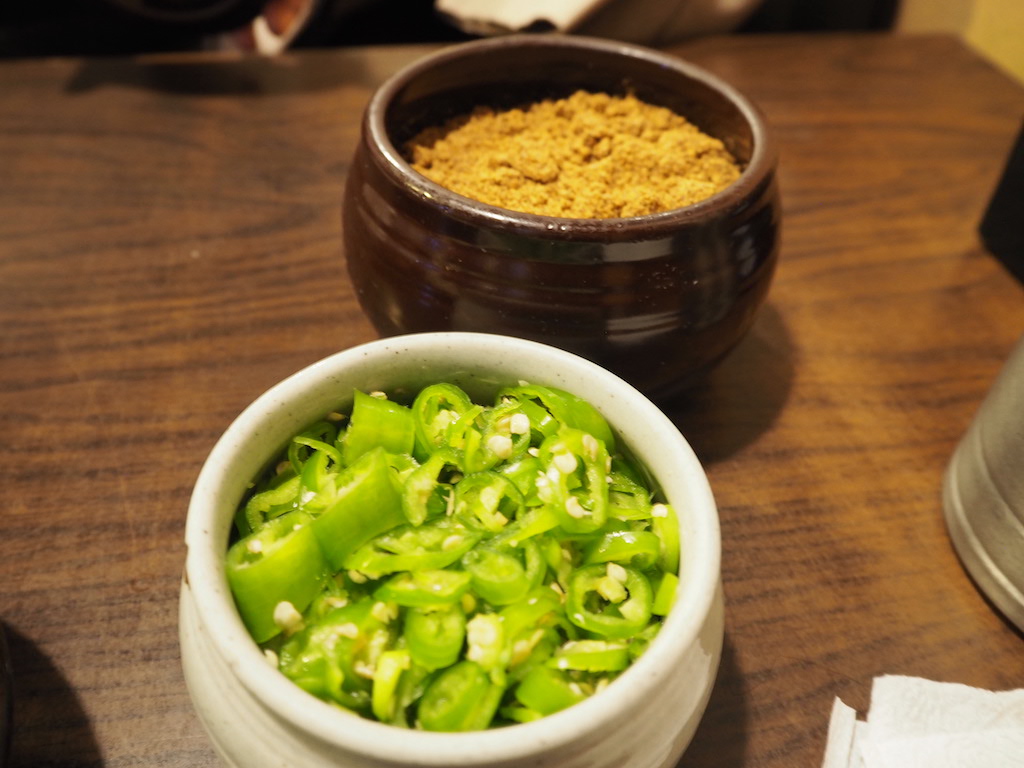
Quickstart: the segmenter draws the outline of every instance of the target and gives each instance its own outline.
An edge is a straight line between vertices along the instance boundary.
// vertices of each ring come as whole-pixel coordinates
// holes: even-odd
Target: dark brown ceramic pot
[[[572,36],[527,35],[495,38],[458,45],[419,60],[390,78],[374,95],[364,117],[362,137],[348,175],[343,206],[344,245],[349,273],[364,311],[382,336],[441,329],[495,332],[542,341],[575,352],[610,369],[655,398],[677,393],[721,358],[741,339],[766,295],[777,258],[780,228],[775,152],[762,115],[745,97],[711,74],[677,58],[632,45]],[[400,149],[417,131],[486,104],[500,109],[567,95],[578,89],[621,94],[632,91],[641,100],[671,108],[723,142],[745,168],[740,178],[727,189],[700,203],[664,213],[619,219],[575,219],[538,216],[495,207],[453,193],[412,170]]]

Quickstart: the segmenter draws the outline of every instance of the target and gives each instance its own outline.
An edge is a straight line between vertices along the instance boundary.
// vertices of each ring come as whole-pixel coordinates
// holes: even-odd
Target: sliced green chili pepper
[[[538,474],[542,474],[543,468],[539,458],[528,454],[517,458],[494,469],[512,481],[519,490],[524,499],[525,504],[530,507],[536,506],[540,503],[537,494],[536,482]]]
[[[532,590],[521,600],[513,604],[503,607],[499,613],[508,637],[513,640],[524,630],[537,628],[543,625],[545,617],[561,609],[561,602],[558,595],[548,587],[540,587]]]
[[[333,610],[320,621],[306,628],[285,642],[281,647],[279,655],[279,669],[301,687],[319,697],[334,701],[346,707],[366,713],[371,709],[371,683],[379,656],[390,642],[391,632],[387,622],[383,620],[377,606],[383,605],[372,599],[366,599]]]
[[[334,504],[314,520],[313,527],[328,562],[333,570],[339,570],[354,551],[373,538],[406,522],[402,507],[401,492],[382,448],[376,448],[361,456],[357,462],[344,469],[339,478],[339,487]]]
[[[328,568],[311,527],[311,518],[305,513],[296,511],[272,520],[256,532],[236,542],[227,552],[226,575],[242,619],[250,633],[257,642],[263,642],[279,633],[283,627],[307,608],[320,591],[328,576]]]
[[[509,680],[513,683],[521,682],[534,667],[547,664],[566,636],[573,637],[574,627],[570,626],[572,631],[566,631],[564,625],[568,623],[558,619],[550,626],[540,626],[531,631],[522,631],[516,639],[512,639],[509,660]],[[551,614],[551,621],[560,614]]]
[[[448,446],[460,455],[460,466],[467,475],[489,470],[509,459],[523,455],[530,446],[530,436],[528,424],[524,433],[513,432],[513,418],[517,410],[509,405],[490,409],[480,406],[473,406],[457,418],[449,427],[445,437]]]
[[[423,694],[418,707],[418,722],[425,730],[454,732],[484,729],[489,725],[497,709],[502,692],[501,687],[494,684],[482,667],[471,661],[461,661],[443,671],[430,685]]]
[[[608,562],[610,561],[633,567],[639,570],[646,570],[655,564],[660,556],[661,544],[658,536],[650,531],[615,530],[603,534],[585,548],[583,562],[587,564]]]
[[[450,666],[459,659],[466,634],[466,616],[460,607],[455,605],[430,608],[413,608],[407,611],[404,624],[404,638],[413,660],[425,669],[434,670]]]
[[[464,413],[472,408],[473,404],[467,394],[457,386],[445,383],[439,383],[427,387],[420,391],[412,404],[417,454],[424,457],[447,444],[446,437],[449,427]]]
[[[370,703],[370,695],[367,691],[358,689],[349,691],[342,687],[345,677],[339,658],[326,652],[327,642],[316,642],[310,652],[303,652],[298,639],[294,638],[283,646],[279,670],[302,689],[323,700],[336,702],[346,708],[361,713],[366,713]]]
[[[526,403],[534,403],[546,411],[557,424],[587,432],[603,442],[609,451],[613,451],[615,447],[614,435],[606,420],[594,406],[581,398],[566,391],[557,388],[533,384],[527,384],[502,390],[498,396],[514,399],[523,405],[525,411],[530,407]],[[552,428],[548,419],[541,417],[534,410],[531,414],[531,421],[537,420],[535,427],[546,438],[557,432],[557,427]]]
[[[310,456],[303,465],[301,473],[300,508],[316,516],[321,513],[337,500],[337,482],[340,464],[336,462],[332,455],[338,452],[330,446],[330,451],[317,449]]]
[[[301,478],[295,474],[282,479],[278,485],[253,495],[245,505],[243,514],[240,519],[236,514],[236,524],[243,535],[257,530],[267,521],[298,508],[300,503],[301,483]]]
[[[414,571],[428,569],[442,569],[456,562],[481,539],[481,533],[470,530],[451,518],[443,517],[428,521],[421,526],[401,525],[371,540],[352,553],[343,564],[345,568],[376,576],[401,571]]]
[[[335,425],[325,419],[312,425],[293,438],[286,451],[288,460],[295,474],[300,474],[304,464],[313,450],[320,449],[329,445],[331,450],[338,451],[334,444],[337,438],[337,429]]]
[[[665,572],[662,577],[655,591],[653,600],[652,611],[653,615],[663,616],[667,615],[674,603],[679,581],[678,576],[672,572]]]
[[[652,622],[633,636],[630,640],[628,648],[631,661],[636,659],[643,653],[658,634],[662,626],[661,622]]]
[[[397,695],[399,684],[404,673],[411,666],[410,651],[403,649],[383,651],[378,657],[373,678],[373,686],[371,696],[371,708],[375,717],[382,722],[394,722],[396,718],[399,702]]]
[[[446,605],[455,603],[469,590],[471,579],[470,573],[462,571],[435,569],[431,570],[404,571],[399,573],[380,586],[374,594],[377,599],[409,607],[425,607]]]
[[[515,690],[515,698],[528,709],[547,715],[562,710],[582,700],[585,696],[578,688],[574,689],[571,682],[559,671],[543,666],[538,666],[531,669]]]
[[[388,464],[395,474],[396,478],[400,484],[404,486],[412,472],[419,468],[420,464],[412,455],[406,454],[386,453],[387,460]]]
[[[399,680],[395,695],[396,702],[394,718],[389,722],[394,725],[402,727],[411,727],[412,723],[408,720],[408,711],[422,696],[431,679],[432,671],[412,661],[409,668],[403,672]]]
[[[525,575],[532,589],[538,587],[542,584],[547,572],[546,564],[538,543],[534,538],[523,540],[515,549],[522,552]]]
[[[453,511],[455,518],[471,529],[495,533],[500,532],[510,520],[518,516],[524,508],[523,497],[513,482],[503,475],[493,472],[482,471],[466,476],[455,485]]]
[[[555,580],[563,590],[568,588],[568,580],[574,568],[570,551],[564,548],[558,539],[552,534],[537,537],[538,547],[548,567],[554,574]]]
[[[519,706],[511,706],[507,707],[503,707],[499,710],[499,714],[507,720],[518,723],[524,723],[536,721],[544,717],[544,714],[528,708]]]
[[[441,482],[441,477],[447,468],[457,466],[457,459],[453,452],[448,449],[439,449],[406,477],[402,493],[402,508],[408,522],[414,525],[418,525],[428,518],[444,512],[447,506],[447,498],[452,492],[451,485]]]
[[[478,451],[483,438],[481,431],[477,426],[477,421],[485,409],[479,405],[474,405],[459,415],[448,427],[444,436],[444,445],[455,452],[458,457],[460,469],[466,473],[477,471],[476,469],[468,469],[465,463],[465,457],[467,453],[474,454]]]
[[[548,587],[542,587],[531,591],[522,601],[501,608],[499,615],[504,632],[508,665],[518,675],[521,669],[525,674],[531,665],[545,661],[559,644],[561,636],[551,628],[562,621],[562,606],[558,595]]]
[[[321,452],[338,466],[341,466],[343,462],[341,451],[334,445],[325,441],[303,435],[300,435],[293,438],[293,443],[297,446],[305,446],[311,449],[315,452]],[[308,463],[308,459],[301,465],[303,466]],[[292,465],[296,466],[295,460]]]
[[[561,627],[554,626],[538,628],[532,631],[522,633],[512,643],[508,666],[508,678],[510,685],[514,685],[523,680],[534,667],[545,665],[551,658],[562,640]]]
[[[610,473],[614,482],[621,482],[623,490],[627,490],[632,493],[639,493],[650,499],[652,485],[649,479],[631,456],[618,453],[613,455]]]
[[[467,623],[467,643],[466,658],[478,664],[489,673],[493,681],[505,684],[505,669],[508,663],[510,650],[506,641],[506,632],[501,616],[495,613],[480,613],[475,614]]]
[[[559,520],[554,511],[549,507],[535,507],[527,510],[498,533],[488,540],[488,545],[492,547],[517,546],[530,539],[557,528]]]
[[[679,571],[680,557],[680,538],[678,517],[673,507],[668,504],[657,504],[652,507],[651,517],[652,530],[659,538],[661,546],[659,561],[660,568],[667,573],[675,573]]]
[[[512,390],[504,390],[498,397],[508,403],[512,403],[526,415],[529,420],[531,428],[531,444],[538,444],[548,437],[556,433],[563,423],[554,416],[548,408],[523,393],[519,393]]]
[[[607,473],[608,455],[603,443],[592,436],[579,430],[566,428],[544,441],[540,448],[539,457],[544,468],[544,476],[538,480],[538,492],[542,501],[554,510],[563,529],[570,533],[590,533],[602,527],[607,519],[608,494]]]
[[[614,433],[606,420],[595,407],[585,400],[564,390],[556,390],[568,404],[570,414],[563,421],[569,426],[594,436],[604,444],[609,452],[614,451],[616,446]]]
[[[624,670],[630,663],[627,643],[598,640],[583,639],[569,642],[558,649],[548,663],[552,667],[562,670],[600,671],[607,672]]]
[[[389,453],[402,454],[412,453],[415,437],[415,428],[412,412],[406,407],[387,399],[375,397],[356,390],[349,425],[342,444],[342,451],[345,463],[350,464],[370,450],[380,447]]]
[[[597,564],[584,566],[570,575],[566,609],[568,619],[583,630],[609,638],[627,638],[644,628],[652,617],[652,592],[649,582],[643,574],[633,569],[616,566],[623,572],[621,580],[609,574],[609,566]]]
[[[472,584],[476,593],[493,605],[505,605],[521,600],[533,586],[520,559],[510,550],[473,549],[466,553],[461,560],[462,565],[472,578]]]
[[[621,461],[613,459],[612,469],[609,473],[609,515],[617,519],[628,520],[646,519],[650,517],[651,503],[650,494],[645,487],[633,479],[630,472],[625,471]]]
[[[531,445],[531,431],[529,419],[514,402],[500,404],[492,408],[484,408],[477,412],[471,410],[453,425],[448,436],[452,445],[459,445],[460,433],[462,437],[463,469],[467,474],[488,470],[507,461],[524,455]]]
[[[316,623],[332,611],[366,596],[365,594],[347,588],[344,576],[336,575],[331,578],[327,578],[322,590],[303,613],[304,619],[306,624]]]

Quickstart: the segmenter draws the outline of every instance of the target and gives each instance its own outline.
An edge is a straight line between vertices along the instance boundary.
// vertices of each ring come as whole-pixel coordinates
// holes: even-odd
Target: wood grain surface
[[[0,613],[12,651],[16,697],[12,766],[185,766],[203,768],[217,763],[183,685],[177,646],[177,602],[185,511],[192,483],[217,436],[247,403],[282,377],[327,354],[374,338],[347,281],[340,245],[340,198],[363,107],[377,84],[425,47],[305,52],[267,61],[195,55],[132,59],[6,61],[0,65]],[[743,344],[693,392],[665,406],[707,466],[722,518],[727,628],[722,670],[705,719],[681,767],[786,768],[819,765],[833,696],[865,711],[872,677],[895,672],[998,689],[1024,686],[1024,643],[970,583],[949,544],[941,515],[940,480],[946,461],[1024,326],[1023,289],[980,244],[975,230],[1024,115],[1024,90],[952,38],[834,35],[713,38],[672,49],[731,81],[763,107],[779,138],[784,216],[782,261],[767,305]]]

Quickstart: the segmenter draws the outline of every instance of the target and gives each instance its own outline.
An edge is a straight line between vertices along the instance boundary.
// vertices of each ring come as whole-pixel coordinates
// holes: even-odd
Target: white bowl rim
[[[677,649],[699,643],[701,627],[712,610],[720,582],[720,531],[717,510],[708,480],[693,450],[664,413],[644,395],[613,373],[574,354],[538,342],[493,334],[465,332],[412,333],[371,341],[331,355],[296,372],[268,389],[237,416],[213,447],[198,476],[189,505],[185,534],[186,548],[185,583],[214,648],[252,696],[299,729],[346,750],[396,764],[444,765],[479,764],[483,756],[491,756],[495,763],[525,758],[543,748],[566,746],[597,725],[613,728],[622,709],[642,703],[645,692],[659,686],[662,676],[659,671]],[[251,639],[233,605],[223,569],[224,544],[212,548],[211,539],[219,524],[217,506],[214,502],[222,468],[232,456],[236,439],[257,429],[274,412],[320,380],[366,357],[425,351],[438,346],[484,351],[499,344],[503,351],[531,355],[583,375],[597,377],[619,400],[626,400],[670,441],[672,451],[682,459],[689,505],[702,511],[686,544],[696,554],[703,566],[690,575],[674,609],[651,645],[606,691],[540,720],[483,731],[462,733],[438,733],[399,728],[367,719],[332,706],[306,693],[267,663],[260,649]]]

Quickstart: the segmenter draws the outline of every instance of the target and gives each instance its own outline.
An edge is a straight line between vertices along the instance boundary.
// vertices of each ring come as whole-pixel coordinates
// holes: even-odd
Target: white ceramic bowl
[[[607,371],[575,355],[534,342],[502,336],[465,333],[431,333],[395,337],[362,345],[326,358],[279,383],[255,401],[228,427],[203,466],[191,498],[186,529],[187,557],[180,601],[180,643],[186,682],[200,718],[225,764],[241,768],[290,767],[420,766],[574,768],[651,768],[674,765],[692,738],[707,703],[719,663],[723,634],[719,526],[716,507],[704,472],[687,442],[663,413],[633,387]],[[680,593],[658,637],[638,660],[605,690],[565,710],[530,723],[478,732],[447,734],[400,729],[344,712],[306,693],[269,665],[241,622],[227,586],[223,562],[233,515],[247,484],[292,435],[327,412],[347,406],[353,389],[393,391],[397,387],[418,388],[440,380],[457,382],[473,397],[491,397],[500,386],[522,380],[564,388],[592,402],[658,482],[679,513],[682,547]]]

